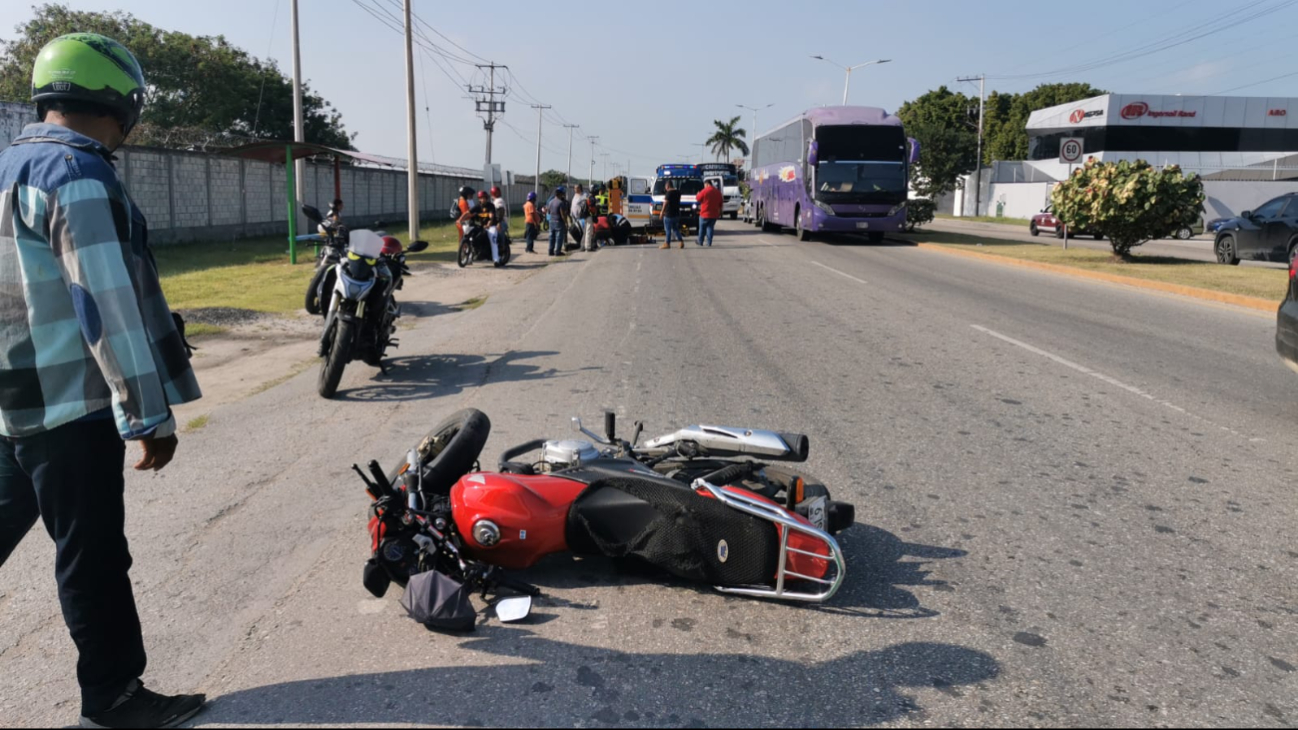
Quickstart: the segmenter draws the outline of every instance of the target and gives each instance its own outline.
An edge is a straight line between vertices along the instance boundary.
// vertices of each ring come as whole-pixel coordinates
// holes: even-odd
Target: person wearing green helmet
[[[81,724],[85,727],[174,727],[200,712],[206,700],[202,695],[164,696],[143,688],[146,655],[129,573],[131,560],[124,528],[125,441],[139,441],[144,452],[134,469],[155,472],[170,463],[178,446],[171,406],[202,397],[188,359],[182,321],[173,316],[163,295],[141,211],[131,200],[112,166],[112,151],[122,144],[139,119],[147,89],[139,64],[127,48],[101,35],[78,33],[55,38],[41,50],[34,65],[32,94],[41,122],[28,126],[0,156],[0,566],[39,518],[56,544],[56,576],[63,615],[79,654],[77,675],[81,690]]]

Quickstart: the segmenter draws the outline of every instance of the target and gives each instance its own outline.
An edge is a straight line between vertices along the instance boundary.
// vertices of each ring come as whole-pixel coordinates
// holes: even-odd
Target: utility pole
[[[979,82],[979,106],[977,148],[977,161],[975,171],[975,203],[974,216],[980,215],[981,180],[983,131],[983,122],[985,102],[985,74],[974,77],[966,77],[958,78],[956,82],[972,82],[976,80]]]
[[[293,98],[294,120],[294,142],[305,143],[301,83],[301,60],[299,34],[298,0],[292,0],[291,12],[293,57]],[[295,184],[295,207],[291,213],[295,224],[303,224],[301,208],[303,203],[303,183],[305,176],[305,160],[298,159],[294,162]],[[304,229],[304,225],[294,225],[294,230]]]
[[[602,180],[608,180],[608,163],[609,153],[600,153],[600,157],[602,158],[603,162],[603,171]]]
[[[407,93],[408,163],[408,231],[409,241],[413,243],[419,236],[419,182],[416,137],[416,110],[411,11],[412,0],[404,0],[404,17]]]
[[[700,164],[702,164],[705,159],[705,151],[708,145],[706,142],[704,143],[691,143],[695,146],[700,146]]]
[[[538,130],[537,151],[536,174],[534,182],[534,191],[539,198],[540,193],[539,188],[539,180],[541,172],[542,137],[543,123],[543,110],[552,108],[551,106],[539,104],[533,104],[531,107],[538,110]]]
[[[599,138],[599,136],[589,136],[588,138],[591,143],[591,154],[590,173],[589,182],[593,183],[594,179],[595,149],[595,145]]]
[[[569,124],[565,124],[564,127],[568,128],[570,133],[570,140],[568,154],[568,160],[566,182],[571,185],[572,182],[572,163],[573,141],[573,131],[581,125]]]
[[[486,160],[484,168],[484,176],[492,162],[492,137],[497,115],[502,115],[505,111],[505,103],[503,99],[497,102],[495,96],[502,96],[507,93],[507,89],[496,89],[494,81],[494,75],[497,68],[508,69],[508,66],[492,63],[486,64],[478,64],[476,68],[489,70],[489,85],[485,87],[468,85],[468,92],[476,95],[475,108],[478,113],[486,113],[487,117],[484,121],[484,128],[487,132],[486,151]]]
[[[737,107],[752,111],[753,115],[753,122],[750,139],[754,139],[760,133],[757,124],[757,116],[758,112],[767,109],[775,104],[771,103],[763,107],[753,107],[740,104],[736,104]]]

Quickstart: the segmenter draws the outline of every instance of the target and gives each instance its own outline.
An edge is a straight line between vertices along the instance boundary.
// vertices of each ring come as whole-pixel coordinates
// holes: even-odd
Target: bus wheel
[[[807,242],[812,240],[812,233],[805,229],[800,212],[800,210],[795,210],[796,229],[796,236],[799,241]]]

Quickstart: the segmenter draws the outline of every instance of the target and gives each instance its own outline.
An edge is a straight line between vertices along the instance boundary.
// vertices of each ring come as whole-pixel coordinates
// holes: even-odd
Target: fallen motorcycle
[[[589,440],[536,440],[502,453],[497,473],[477,471],[476,463],[490,431],[490,420],[480,411],[465,409],[445,420],[408,452],[402,465],[388,473],[372,460],[367,473],[354,465],[373,501],[369,526],[372,554],[363,575],[366,588],[381,598],[393,581],[406,588],[402,603],[416,620],[438,629],[472,629],[476,615],[468,601],[469,594],[517,593],[497,615],[514,621],[526,616],[538,589],[504,573],[528,568],[547,555],[566,552],[646,563],[684,580],[708,585],[725,594],[815,603],[832,599],[846,576],[846,564],[834,535],[854,523],[854,507],[831,499],[827,489],[804,476],[768,465],[767,461],[805,462],[810,447],[806,435],[695,425],[638,445],[641,423],[630,441],[617,438],[614,415],[607,413],[603,438],[573,423]]]

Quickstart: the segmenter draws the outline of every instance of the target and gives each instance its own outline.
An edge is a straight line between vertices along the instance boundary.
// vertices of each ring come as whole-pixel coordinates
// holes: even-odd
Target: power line
[[[1019,80],[1064,75],[1073,75],[1126,62],[1184,45],[1258,19],[1294,5],[1298,0],[1288,0],[1272,6],[1263,8],[1251,14],[1241,16],[1242,12],[1254,9],[1263,4],[1265,0],[1257,0],[1241,8],[1236,9],[1127,52],[1099,58],[1073,66],[1040,73],[988,76],[996,80]]]
[[[1298,72],[1291,72],[1260,81],[1216,92],[1209,95],[1220,95],[1268,83],[1274,81],[1295,76],[1298,76]]]

